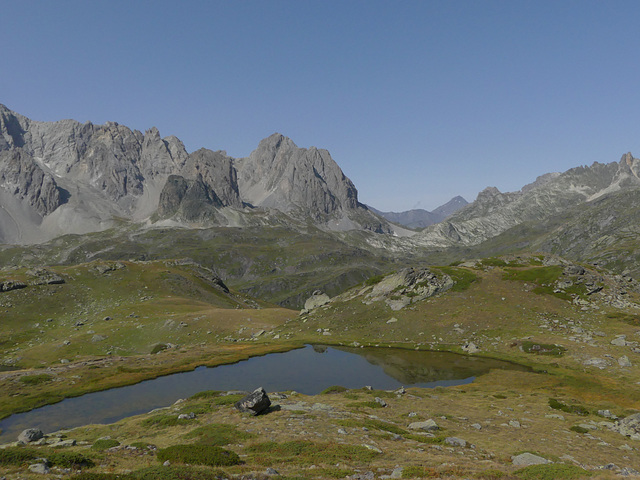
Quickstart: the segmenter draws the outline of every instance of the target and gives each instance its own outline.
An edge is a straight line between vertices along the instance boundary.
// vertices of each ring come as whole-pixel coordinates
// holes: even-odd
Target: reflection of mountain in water
[[[504,369],[524,371],[530,371],[527,367],[507,362],[477,357],[472,357],[446,352],[431,352],[376,348],[356,348],[332,347],[339,350],[363,356],[370,363],[381,367],[386,374],[406,385],[447,380],[456,380],[479,376],[487,373],[492,369]]]

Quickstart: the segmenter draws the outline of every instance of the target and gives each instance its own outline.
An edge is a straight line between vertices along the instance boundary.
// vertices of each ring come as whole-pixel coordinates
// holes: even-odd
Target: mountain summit
[[[53,122],[32,121],[0,104],[0,243],[38,243],[66,233],[84,233],[103,230],[122,220],[152,225],[157,222],[197,225],[243,225],[258,212],[279,211],[297,220],[309,219],[322,228],[338,230],[367,229],[379,232],[391,232],[391,227],[358,202],[356,189],[327,151],[313,147],[308,149],[298,148],[292,140],[278,133],[263,140],[248,158],[233,159],[224,152],[201,149],[189,154],[180,140],[174,136],[162,138],[155,126],[144,133],[113,122],[97,125],[69,120]]]

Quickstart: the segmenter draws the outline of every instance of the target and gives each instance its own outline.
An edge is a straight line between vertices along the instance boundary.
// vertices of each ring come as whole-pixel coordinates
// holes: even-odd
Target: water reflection
[[[224,365],[212,368],[200,367],[192,371],[179,373],[142,382],[138,384],[84,395],[24,413],[10,416],[0,422],[0,442],[14,441],[21,430],[35,426],[46,432],[93,423],[111,423],[128,416],[144,413],[156,408],[170,405],[178,399],[188,397],[202,390],[252,390],[262,385],[268,392],[294,390],[307,394],[316,394],[334,384],[356,389],[369,384],[377,389],[394,389],[404,386],[432,387],[465,384],[492,369],[525,369],[511,363],[439,352],[424,352],[385,348],[350,348],[315,345],[292,351],[256,357],[231,365]]]

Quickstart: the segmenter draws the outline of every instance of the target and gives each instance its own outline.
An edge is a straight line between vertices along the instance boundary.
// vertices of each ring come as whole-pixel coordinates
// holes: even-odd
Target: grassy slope
[[[170,417],[182,412],[199,411],[196,420],[175,424],[169,419],[149,419],[158,413],[127,419],[110,426],[85,427],[66,435],[90,443],[107,434],[124,444],[144,442],[162,446],[198,442],[198,435],[188,433],[199,427],[224,423],[228,438],[222,444],[245,457],[243,466],[224,468],[228,475],[263,470],[269,465],[292,478],[341,478],[360,469],[390,474],[395,466],[423,468],[424,476],[455,478],[518,478],[509,456],[525,451],[537,452],[553,460],[579,464],[591,469],[610,462],[639,469],[636,443],[596,425],[604,419],[592,413],[606,408],[621,416],[640,410],[640,390],[634,380],[640,374],[637,355],[630,347],[612,347],[610,340],[621,333],[635,340],[637,317],[634,309],[615,309],[606,300],[620,288],[611,277],[602,276],[602,291],[589,297],[577,290],[590,306],[575,305],[548,287],[563,272],[561,268],[541,266],[539,257],[515,259],[511,265],[497,258],[469,267],[450,267],[441,270],[463,281],[448,292],[394,311],[381,302],[365,305],[362,297],[371,287],[363,284],[304,316],[278,309],[251,310],[252,321],[271,328],[272,335],[249,341],[234,328],[207,335],[205,329],[222,328],[234,319],[209,316],[201,327],[195,319],[211,308],[197,300],[192,282],[177,282],[183,292],[177,296],[175,283],[157,282],[158,274],[168,268],[171,272],[189,277],[182,267],[168,267],[162,262],[144,265],[132,264],[107,274],[143,279],[143,271],[152,268],[149,286],[157,304],[161,297],[168,303],[159,310],[144,304],[133,280],[122,291],[122,315],[137,312],[139,318],[116,316],[106,323],[96,311],[95,322],[136,329],[146,316],[159,327],[170,311],[189,325],[162,338],[179,337],[189,348],[175,348],[156,355],[140,355],[132,348],[126,352],[133,356],[113,359],[98,370],[82,367],[59,375],[81,374],[83,385],[104,385],[111,376],[90,377],[101,370],[126,376],[131,380],[177,369],[190,368],[206,359],[217,362],[308,342],[347,344],[393,345],[413,349],[443,349],[457,351],[470,340],[480,347],[480,354],[532,365],[539,373],[493,371],[470,385],[436,390],[411,389],[408,395],[397,397],[386,392],[349,391],[338,395],[295,396],[279,403],[297,403],[292,408],[256,418],[240,415],[228,405],[202,397],[173,407],[165,412]],[[132,455],[125,449],[101,455],[97,471],[124,471],[158,464],[153,453]],[[350,458],[336,458],[325,442],[358,446],[369,444],[384,452],[369,459],[359,452]],[[408,431],[408,423],[433,417],[445,430],[432,439]],[[526,342],[561,345],[567,350],[561,357],[527,353]],[[550,409],[549,398],[559,398],[563,403],[584,405],[591,414],[585,417]],[[54,270],[73,278],[99,279],[87,265]],[[441,444],[445,436],[462,437],[476,448],[454,448]],[[5,380],[1,391],[24,395],[28,390],[15,379]],[[603,370],[582,364],[590,357],[602,358],[610,364]],[[272,439],[278,441],[312,442],[310,448],[289,444],[278,447],[264,443]],[[587,422],[597,426],[590,434],[575,433],[570,427]],[[370,401],[375,395],[385,398],[390,407],[372,410]],[[615,360],[625,354],[632,360],[632,367],[620,367]],[[34,332],[26,334],[22,344],[34,343]],[[388,428],[399,429],[402,440],[394,439]],[[311,408],[317,402],[331,406],[328,410]],[[320,458],[300,451],[326,451]],[[216,312],[235,310],[218,303]],[[638,303],[638,295],[630,290],[626,295]],[[12,398],[4,394],[4,408],[16,408],[5,403]],[[300,454],[285,458],[287,448]],[[562,413],[564,420],[544,415]],[[594,478],[612,478],[606,471]],[[328,329],[329,335],[318,333],[316,329]],[[574,460],[560,459],[561,455],[571,455]],[[512,420],[521,423],[521,427],[510,426]],[[68,324],[69,332],[82,335]],[[342,427],[347,434],[335,433]],[[470,424],[481,424],[480,431]],[[260,317],[267,312],[274,317]]]

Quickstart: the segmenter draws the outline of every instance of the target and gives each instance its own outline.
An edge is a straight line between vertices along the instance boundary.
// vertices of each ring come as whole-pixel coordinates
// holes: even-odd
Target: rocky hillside
[[[415,238],[421,245],[434,248],[477,245],[510,229],[525,222],[542,220],[561,213],[573,207],[592,205],[594,201],[609,194],[634,188],[640,187],[640,161],[627,152],[620,161],[607,164],[594,163],[591,167],[577,167],[560,174],[546,174],[517,192],[503,193],[493,186],[482,191],[474,202],[458,211],[442,223],[429,227]]]
[[[247,159],[233,159],[224,152],[204,149],[188,153],[180,140],[173,136],[162,138],[155,127],[144,133],[112,122],[101,125],[65,120],[54,122],[33,121],[0,105],[0,243],[38,243],[66,233],[84,233],[103,230],[121,221],[197,225],[243,225],[248,214],[265,213],[272,209],[289,214],[299,220],[309,219],[326,229],[343,230],[364,228],[378,232],[391,233],[391,227],[358,202],[356,189],[326,150],[298,148],[290,139],[278,134],[265,139]]]

